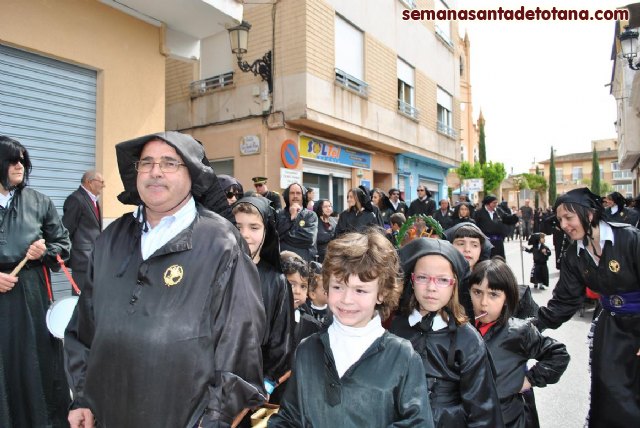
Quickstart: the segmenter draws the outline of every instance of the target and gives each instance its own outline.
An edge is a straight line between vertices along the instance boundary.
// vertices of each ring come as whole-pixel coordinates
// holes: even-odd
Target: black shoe
[[[537,289],[538,289],[538,284],[534,284],[534,288]]]

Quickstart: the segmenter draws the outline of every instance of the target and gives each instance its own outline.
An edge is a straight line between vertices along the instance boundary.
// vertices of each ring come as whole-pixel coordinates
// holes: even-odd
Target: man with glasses
[[[407,215],[410,216],[418,214],[424,214],[430,216],[434,213],[436,208],[435,201],[431,199],[432,193],[423,185],[419,185],[417,188],[417,198],[411,202],[408,210]]]
[[[69,195],[64,203],[62,222],[68,230],[72,245],[69,266],[72,270],[72,276],[79,289],[83,291],[90,255],[96,240],[102,229],[102,213],[98,199],[105,185],[102,174],[90,169],[83,174],[79,188]],[[71,293],[75,294],[73,288]]]
[[[125,191],[118,196],[122,203],[135,205],[136,209],[111,223],[98,238],[89,266],[87,281],[65,335],[65,362],[74,398],[68,418],[71,428],[94,427],[94,415],[100,426],[125,428],[144,427],[228,427],[241,410],[262,404],[266,394],[263,383],[261,345],[265,329],[265,315],[257,269],[237,228],[207,207],[229,206],[218,180],[207,160],[202,145],[188,135],[170,131],[144,136],[116,145],[117,161]]]
[[[270,191],[267,186],[267,177],[253,177],[252,180],[257,193],[266,198],[271,202],[271,206],[277,211],[280,211],[282,207],[280,194],[274,191]]]
[[[407,210],[407,206],[400,196],[400,190],[396,188],[390,188],[389,191],[389,198],[393,211],[394,212],[390,214],[401,213],[406,216]]]

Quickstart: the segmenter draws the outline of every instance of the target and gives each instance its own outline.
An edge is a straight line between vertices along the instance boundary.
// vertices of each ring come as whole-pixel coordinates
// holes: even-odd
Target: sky
[[[471,80],[475,120],[481,108],[485,121],[487,160],[503,162],[508,173],[527,172],[533,163],[549,159],[552,145],[557,155],[591,151],[591,140],[615,138],[616,103],[608,85],[611,81],[613,62],[610,58],[614,39],[615,21],[459,21],[461,34],[468,33],[471,46]],[[630,3],[610,0],[565,0],[552,2],[545,0],[500,1],[494,0],[448,0],[449,6],[454,9],[517,9],[522,5],[528,8],[561,9],[614,9]]]

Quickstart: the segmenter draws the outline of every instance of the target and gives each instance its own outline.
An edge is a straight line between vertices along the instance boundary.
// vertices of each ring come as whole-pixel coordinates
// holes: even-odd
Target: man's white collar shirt
[[[10,204],[15,192],[15,190],[11,190],[13,191],[9,191],[7,195],[0,193],[0,206],[6,209],[10,206]]]
[[[97,205],[98,198],[99,197],[95,195],[85,187],[82,185],[81,184],[82,189],[87,192],[87,193],[93,202]]]
[[[143,260],[147,259],[160,248],[172,239],[179,233],[190,225],[195,220],[197,212],[194,200],[192,196],[187,203],[179,210],[175,214],[163,217],[157,225],[153,229],[147,221],[148,231],[142,233],[141,242],[141,251]],[[143,207],[141,205],[133,214],[137,219],[139,211]]]

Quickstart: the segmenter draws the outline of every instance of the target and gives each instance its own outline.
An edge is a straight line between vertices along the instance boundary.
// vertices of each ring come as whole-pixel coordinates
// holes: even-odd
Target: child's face
[[[318,276],[317,283],[317,287],[316,285],[315,291],[309,291],[308,295],[311,300],[316,307],[321,307],[327,304],[327,293],[324,289],[322,282],[321,276]]]
[[[541,235],[539,240],[540,244],[544,244],[545,242],[545,236],[543,235]]]
[[[293,304],[295,310],[302,304],[306,302],[308,291],[308,286],[307,281],[303,281],[301,275],[297,272],[293,274],[286,275],[287,280],[290,284],[292,288],[292,292],[294,301]]]
[[[427,276],[433,277],[454,279],[454,275],[451,265],[448,260],[441,256],[437,255],[428,255],[420,258],[417,262],[413,272],[416,279],[413,282],[414,293],[418,302],[420,314],[425,315],[429,312],[435,312],[446,306],[453,296],[453,287],[457,286],[455,283],[446,287],[437,287],[433,280],[420,281],[419,278]]]
[[[333,314],[343,325],[360,328],[366,326],[374,316],[376,304],[382,303],[381,297],[379,293],[378,279],[368,282],[361,281],[357,275],[351,275],[346,284],[339,281],[332,275],[330,279],[328,297],[328,304],[330,309]]]
[[[458,213],[460,218],[465,218],[470,216],[470,212],[468,207],[465,205],[460,205]]]
[[[252,255],[258,253],[262,244],[264,233],[264,224],[260,215],[239,212],[235,214],[236,225],[242,237],[244,238],[248,245]]]
[[[401,227],[397,224],[393,223],[391,223],[391,227],[392,231],[399,231]]]
[[[475,315],[476,318],[483,323],[489,323],[497,320],[500,316],[506,300],[506,296],[503,290],[489,289],[486,277],[481,284],[473,284],[470,288],[471,297]]]
[[[453,246],[459,251],[460,251],[469,264],[471,269],[472,269],[478,261],[481,255],[482,247],[480,243],[480,239],[476,238],[466,237],[460,237],[453,240]]]

